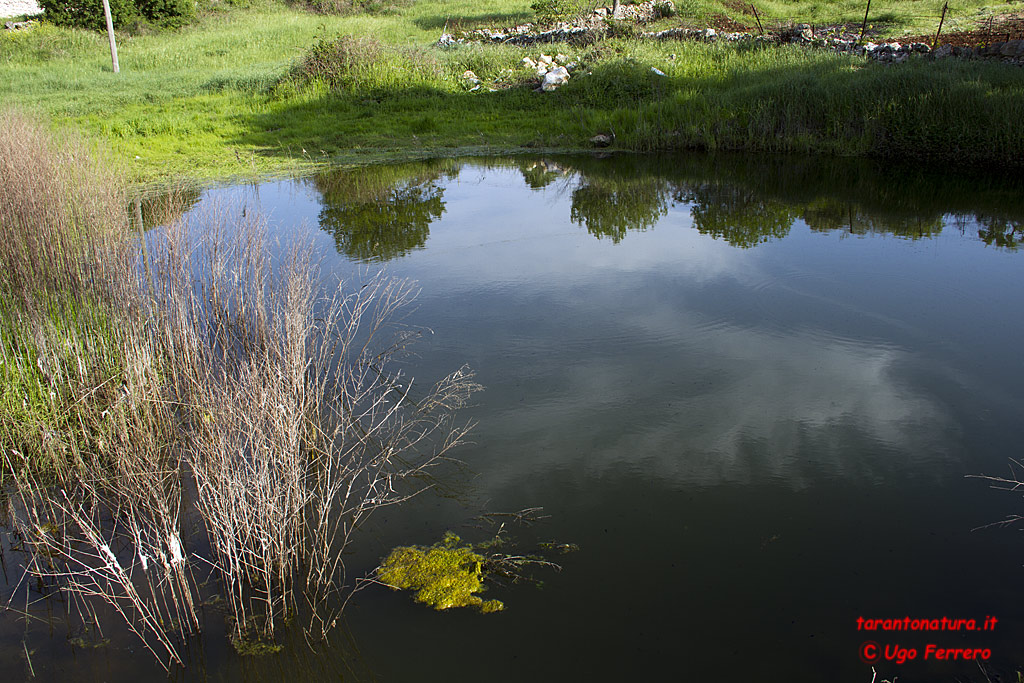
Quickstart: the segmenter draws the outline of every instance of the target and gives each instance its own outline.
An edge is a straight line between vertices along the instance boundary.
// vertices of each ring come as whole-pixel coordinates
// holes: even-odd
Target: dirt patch
[[[945,45],[968,47],[984,46],[996,42],[1004,42],[1016,39],[1024,39],[1024,11],[992,17],[980,21],[975,29],[949,32],[943,31],[939,37],[939,43]],[[921,42],[931,45],[935,38],[935,33],[910,37],[899,37],[900,42]]]
[[[748,3],[741,0],[724,0],[723,5],[728,9],[741,14],[749,16],[753,16],[752,6]]]
[[[720,32],[749,32],[751,28],[746,25],[733,20],[722,14],[716,14],[711,17],[710,25]]]

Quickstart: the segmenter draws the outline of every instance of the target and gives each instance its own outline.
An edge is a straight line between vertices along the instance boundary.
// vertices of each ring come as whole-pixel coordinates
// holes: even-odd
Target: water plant
[[[86,616],[90,600],[105,600],[163,664],[182,663],[181,639],[200,630],[198,582],[192,577],[201,547],[226,596],[235,640],[270,640],[285,615],[305,614],[310,635],[326,637],[350,594],[343,556],[358,529],[375,510],[400,503],[423,488],[423,474],[459,444],[468,427],[455,421],[456,413],[476,386],[465,367],[428,386],[414,386],[396,364],[419,331],[393,326],[394,316],[416,296],[413,283],[372,275],[352,293],[341,283],[321,283],[312,251],[296,243],[273,265],[262,218],[242,208],[177,220],[141,239],[131,231],[131,212],[118,175],[109,173],[110,197],[103,203],[78,183],[94,160],[86,146],[61,146],[27,116],[2,112],[0,122],[18,134],[0,140],[0,380],[0,461],[12,494],[11,520],[30,553],[29,572],[75,598]],[[196,538],[183,531],[183,510],[197,512],[202,531]]]
[[[484,600],[476,594],[484,589],[482,571],[485,558],[468,545],[461,545],[461,538],[451,532],[447,532],[439,543],[429,547],[407,546],[395,548],[378,568],[377,577],[381,582],[395,589],[416,591],[415,599],[440,611],[456,607],[476,607],[483,613],[493,613],[504,609],[504,604],[498,600]]]
[[[476,517],[478,528],[493,529],[493,537],[475,544],[464,544],[459,536],[450,531],[445,532],[442,540],[428,547],[416,546],[395,547],[376,570],[376,581],[394,589],[415,591],[415,600],[440,611],[456,607],[474,607],[484,614],[502,611],[505,606],[501,600],[484,600],[476,594],[486,590],[485,579],[503,585],[527,582],[542,588],[544,583],[530,574],[534,568],[561,570],[561,566],[544,558],[547,553],[567,554],[579,549],[576,544],[551,541],[538,543],[533,552],[508,552],[515,543],[508,532],[511,526],[528,527],[547,517],[539,506],[512,512],[489,512]]]

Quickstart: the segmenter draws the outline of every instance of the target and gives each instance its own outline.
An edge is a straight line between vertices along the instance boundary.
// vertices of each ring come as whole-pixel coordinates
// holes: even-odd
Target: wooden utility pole
[[[933,50],[937,48],[942,26],[945,18],[948,7],[948,2],[943,4],[942,13],[938,27],[932,47]]]
[[[114,73],[119,73],[119,68],[117,50],[113,25],[112,17],[109,0],[103,0],[103,5],[111,53],[113,69]]]
[[[753,11],[759,30],[760,34],[763,35],[764,33],[763,29],[756,7],[751,3],[751,8]]]
[[[863,43],[864,36],[867,24],[870,8],[870,4],[871,0],[867,0],[867,5],[860,35],[858,43]]]

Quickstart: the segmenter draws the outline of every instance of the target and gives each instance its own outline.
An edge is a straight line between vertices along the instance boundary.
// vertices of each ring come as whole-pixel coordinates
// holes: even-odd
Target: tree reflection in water
[[[1004,216],[978,216],[977,221],[979,238],[987,244],[1013,251],[1017,250],[1024,241],[1024,219],[1010,219]]]
[[[315,176],[311,182],[323,195],[320,226],[335,238],[338,251],[359,261],[385,261],[424,247],[431,223],[445,214],[444,179],[457,177],[463,166],[518,170],[526,186],[537,192],[556,192],[569,196],[569,219],[599,239],[620,243],[630,232],[650,230],[671,211],[687,211],[696,231],[739,248],[750,248],[787,236],[797,221],[818,232],[836,231],[852,235],[885,234],[907,239],[931,238],[951,222],[964,233],[975,232],[984,243],[1015,251],[1024,239],[1024,189],[1020,180],[1001,175],[971,179],[910,165],[882,164],[874,161],[801,157],[695,154],[664,156],[625,155],[612,157],[562,156],[438,160],[328,172]]]
[[[423,247],[427,240],[431,223],[445,212],[443,178],[456,176],[462,164],[454,160],[437,161],[330,171],[313,176],[311,182],[322,195],[322,206],[319,216],[320,227],[333,236],[339,252],[359,261],[387,261]]]
[[[773,238],[783,238],[788,234],[796,216],[793,207],[766,197],[747,187],[718,183],[701,183],[690,185],[681,185],[674,193],[673,198],[676,202],[689,204],[694,227],[701,233],[725,241],[734,247],[749,248]]]

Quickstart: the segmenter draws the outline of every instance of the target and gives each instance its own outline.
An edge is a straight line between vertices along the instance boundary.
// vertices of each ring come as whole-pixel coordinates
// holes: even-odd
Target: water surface
[[[591,680],[871,681],[871,667],[858,656],[864,640],[919,649],[916,661],[876,663],[880,676],[904,681],[984,680],[975,662],[922,661],[924,646],[989,648],[988,671],[1009,677],[1024,661],[1024,542],[1013,527],[978,528],[1022,511],[1022,500],[967,475],[1006,474],[1024,439],[1024,367],[1020,353],[1024,283],[1024,187],[1012,179],[861,162],[738,157],[450,159],[324,174],[315,177],[207,191],[190,211],[212,202],[237,201],[268,213],[275,236],[303,235],[325,251],[324,273],[353,279],[376,268],[417,280],[423,292],[406,322],[433,330],[408,371],[428,382],[467,362],[485,388],[466,415],[478,426],[439,490],[373,519],[349,565],[368,572],[393,545],[436,542],[448,528],[480,541],[472,519],[483,512],[542,507],[549,520],[519,532],[522,541],[555,539],[580,545],[544,583],[490,589],[508,608],[498,615],[432,611],[378,587],[359,594],[334,645],[315,655],[294,633],[280,655],[253,661],[234,656],[214,627],[195,645],[189,669],[171,673],[174,679],[453,681]],[[25,675],[24,639],[38,676],[129,680],[161,673],[131,641],[116,641],[96,652],[73,647],[62,632],[10,617],[3,624],[9,674]],[[986,618],[1000,620],[991,632],[858,633],[857,617]]]

